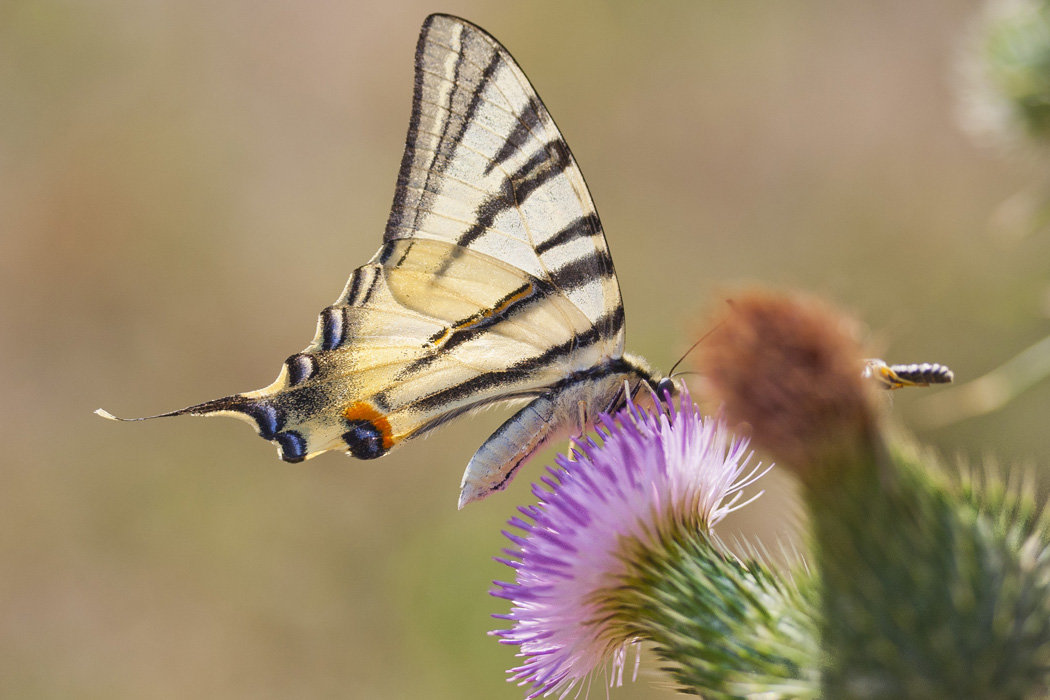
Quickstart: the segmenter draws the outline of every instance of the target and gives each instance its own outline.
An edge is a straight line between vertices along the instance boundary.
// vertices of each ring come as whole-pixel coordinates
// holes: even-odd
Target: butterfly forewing
[[[598,330],[596,339],[607,355],[618,355],[623,350],[623,317],[618,286],[602,228],[581,173],[566,143],[526,77],[505,49],[481,29],[454,17],[432,15],[423,26],[416,53],[416,81],[409,132],[385,238],[435,238],[491,255],[547,282],[576,305]]]

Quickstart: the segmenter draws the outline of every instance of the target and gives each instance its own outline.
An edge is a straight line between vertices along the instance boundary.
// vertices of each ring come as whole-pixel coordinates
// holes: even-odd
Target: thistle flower
[[[723,418],[703,419],[686,391],[678,400],[657,401],[657,409],[649,414],[632,403],[614,418],[603,414],[598,427],[601,445],[590,439],[573,452],[573,458],[560,456],[541,481],[551,490],[534,485],[537,506],[519,508],[524,517],[509,521],[524,534],[503,533],[516,545],[501,561],[516,570],[515,583],[497,582],[493,595],[513,601],[511,614],[496,616],[513,622],[512,628],[494,632],[504,643],[518,645],[525,663],[510,671],[511,679],[532,687],[530,697],[559,693],[563,697],[611,661],[614,684],[621,684],[629,648],[645,638],[658,642],[657,652],[674,647],[676,634],[693,646],[710,637],[713,648],[720,642],[712,626],[724,633],[724,621],[716,625],[708,614],[706,629],[685,631],[676,616],[688,617],[687,624],[705,626],[703,612],[684,616],[685,609],[697,602],[676,599],[719,596],[707,578],[745,578],[744,588],[756,585],[749,570],[719,551],[710,529],[731,511],[744,505],[741,492],[764,472],[751,467],[747,441],[731,437]],[[705,600],[701,607],[724,611],[724,600]],[[684,563],[690,571],[684,582],[672,571]],[[659,587],[670,584],[676,589],[670,599]],[[670,658],[674,664],[689,663]]]
[[[812,526],[812,564],[820,582],[821,695],[831,698],[1045,698],[1050,684],[1050,517],[1028,495],[1008,489],[992,476],[978,484],[952,480],[933,456],[918,452],[885,426],[869,388],[859,380],[863,354],[849,332],[850,322],[821,302],[806,297],[753,293],[741,298],[704,348],[702,369],[733,419],[750,423],[758,440],[799,477]]]

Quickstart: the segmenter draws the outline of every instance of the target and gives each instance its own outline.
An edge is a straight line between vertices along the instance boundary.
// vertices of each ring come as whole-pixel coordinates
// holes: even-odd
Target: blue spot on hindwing
[[[299,353],[289,357],[285,363],[288,370],[288,378],[289,386],[295,386],[312,377],[317,372],[317,361],[315,357],[306,353]]]
[[[276,407],[268,403],[257,402],[248,403],[237,409],[251,417],[256,423],[260,436],[267,440],[273,440],[276,434],[284,424],[284,416]]]
[[[387,451],[384,445],[383,434],[371,421],[361,419],[348,421],[350,429],[342,436],[348,447],[350,454],[357,459],[372,459],[380,457]]]
[[[343,308],[334,306],[324,309],[321,314],[322,330],[322,350],[333,350],[339,347],[343,342],[345,335],[345,328]]]
[[[274,438],[278,443],[280,450],[280,456],[283,461],[291,463],[296,463],[301,462],[305,459],[307,451],[306,442],[299,432],[293,431],[287,431],[276,434]]]

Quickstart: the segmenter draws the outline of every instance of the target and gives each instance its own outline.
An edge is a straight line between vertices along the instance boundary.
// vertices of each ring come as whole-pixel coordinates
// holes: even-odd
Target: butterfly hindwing
[[[436,240],[402,240],[387,242],[372,263],[356,270],[339,301],[322,311],[314,341],[302,352],[290,357],[277,381],[268,388],[242,396],[266,405],[281,418],[281,432],[293,431],[305,441],[305,458],[332,449],[347,448],[355,457],[379,457],[397,444],[469,409],[500,400],[533,396],[571,371],[566,360],[524,366],[506,359],[544,353],[550,341],[567,344],[591,326],[578,309],[523,271],[489,256]],[[374,442],[364,446],[358,444],[361,429]],[[350,422],[359,430],[347,434]]]

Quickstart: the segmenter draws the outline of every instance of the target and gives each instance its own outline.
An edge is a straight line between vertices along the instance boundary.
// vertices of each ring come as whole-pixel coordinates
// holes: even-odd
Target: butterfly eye
[[[658,397],[662,399],[677,396],[678,392],[677,386],[672,379],[668,377],[664,377],[658,381],[655,390]]]

